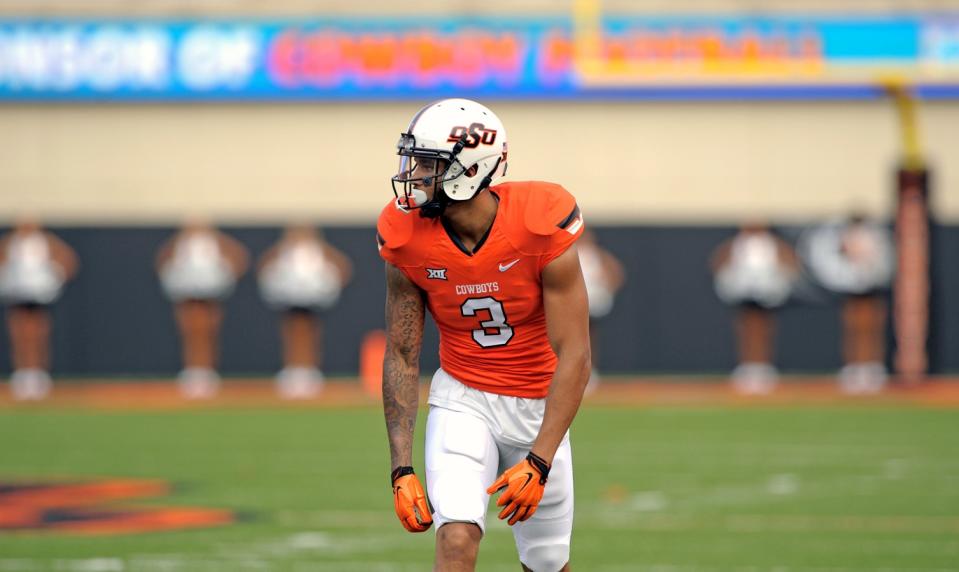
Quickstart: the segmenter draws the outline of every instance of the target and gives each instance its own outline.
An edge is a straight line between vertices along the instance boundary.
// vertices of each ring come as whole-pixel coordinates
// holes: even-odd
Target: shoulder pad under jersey
[[[524,222],[527,229],[534,234],[542,236],[550,236],[564,229],[578,217],[579,211],[575,198],[564,188],[558,184],[543,182],[527,182],[527,187],[522,193],[525,197]]]
[[[550,236],[566,228],[578,218],[579,210],[575,199],[563,186],[553,183],[534,181],[507,183],[496,186],[493,190],[508,195],[510,204],[510,218],[527,231],[539,236]]]
[[[415,266],[420,264],[426,253],[427,241],[418,241],[413,239],[419,228],[425,226],[426,221],[416,212],[399,208],[395,200],[391,200],[382,210],[377,222],[376,240],[381,256],[395,266]]]
[[[531,254],[540,253],[549,248],[551,237],[560,231],[567,231],[580,222],[579,209],[573,196],[561,186],[553,183],[532,181],[500,184],[491,190],[499,193],[506,204],[507,232],[515,246]]]

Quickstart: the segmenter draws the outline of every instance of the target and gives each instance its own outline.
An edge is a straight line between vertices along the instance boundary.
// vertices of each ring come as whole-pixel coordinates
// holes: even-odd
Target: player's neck
[[[498,202],[488,190],[484,190],[472,199],[464,202],[454,203],[449,205],[443,215],[448,226],[459,238],[468,249],[473,249],[487,232],[493,223],[498,209]]]

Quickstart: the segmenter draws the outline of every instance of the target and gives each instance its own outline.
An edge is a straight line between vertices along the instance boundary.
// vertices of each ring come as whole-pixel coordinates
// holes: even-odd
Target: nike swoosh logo
[[[512,261],[504,265],[504,264],[500,263],[499,266],[499,270],[500,272],[504,272],[508,270],[520,261],[520,259],[516,259]]]
[[[527,475],[527,479],[526,484],[525,482],[522,488],[521,486],[521,489],[526,487],[525,486],[531,481],[533,477],[533,474],[529,472],[525,473]]]

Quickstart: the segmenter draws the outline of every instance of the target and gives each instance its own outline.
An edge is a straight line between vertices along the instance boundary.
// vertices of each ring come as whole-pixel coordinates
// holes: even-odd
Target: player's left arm
[[[552,347],[558,358],[558,362],[546,401],[544,418],[537,438],[530,451],[550,464],[554,455],[578,411],[591,370],[588,306],[587,293],[576,247],[572,244],[565,252],[545,266],[542,273],[543,299],[548,336]]]
[[[547,264],[542,273],[543,295],[549,341],[558,357],[558,363],[546,401],[544,419],[537,437],[526,459],[506,470],[486,491],[490,494],[503,491],[496,503],[502,508],[498,518],[508,520],[509,525],[526,520],[534,514],[543,495],[553,458],[579,408],[591,369],[588,330],[588,301],[576,246],[570,246],[565,252]]]

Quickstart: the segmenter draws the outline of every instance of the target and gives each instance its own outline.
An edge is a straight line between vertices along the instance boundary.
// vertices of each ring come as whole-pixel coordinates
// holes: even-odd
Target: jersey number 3
[[[481,328],[472,330],[472,339],[483,348],[497,347],[506,345],[513,336],[513,328],[506,322],[507,318],[502,303],[491,296],[481,298],[468,298],[461,307],[461,315],[468,317],[476,316],[478,311],[485,311],[489,313],[490,320],[480,321]]]

